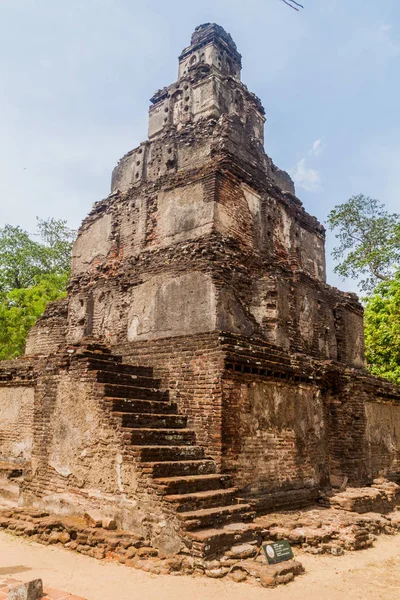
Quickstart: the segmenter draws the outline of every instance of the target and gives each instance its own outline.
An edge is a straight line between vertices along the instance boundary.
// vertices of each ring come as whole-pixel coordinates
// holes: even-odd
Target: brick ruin
[[[96,204],[81,226],[74,248],[68,299],[50,304],[29,335],[24,358],[0,363],[0,460],[24,470],[19,503],[64,515],[80,515],[91,508],[117,520],[119,526],[145,536],[165,552],[176,553],[183,545],[199,556],[215,554],[252,535],[253,517],[284,508],[305,507],[333,485],[370,485],[375,477],[400,478],[400,388],[368,374],[364,364],[362,307],[354,294],[340,292],[326,284],[324,227],[304,210],[288,174],[276,167],[264,150],[265,113],[260,101],[241,81],[241,57],[231,37],[218,24],[199,25],[180,57],[177,82],[156,92],[151,99],[148,140],[124,156],[113,171],[111,195]]]

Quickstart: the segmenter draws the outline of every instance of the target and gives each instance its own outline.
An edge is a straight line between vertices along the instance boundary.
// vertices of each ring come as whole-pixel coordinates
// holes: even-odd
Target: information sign
[[[293,552],[289,542],[286,540],[282,540],[274,543],[263,544],[263,549],[266,557],[269,564],[276,564],[284,561],[289,560],[294,558]]]

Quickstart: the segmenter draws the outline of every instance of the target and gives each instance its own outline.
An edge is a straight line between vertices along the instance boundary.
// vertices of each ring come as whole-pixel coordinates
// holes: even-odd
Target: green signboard
[[[293,552],[289,542],[287,540],[283,540],[278,542],[273,543],[263,544],[263,549],[266,557],[269,564],[276,564],[284,561],[289,560],[294,558]]]

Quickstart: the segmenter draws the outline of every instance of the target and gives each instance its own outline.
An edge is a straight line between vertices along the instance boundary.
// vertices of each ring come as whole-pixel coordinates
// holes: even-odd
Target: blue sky
[[[381,199],[391,211],[400,211],[400,3],[396,0],[304,0],[305,10],[297,13],[278,0],[203,0],[197,3],[180,0],[67,0],[0,0],[0,194],[1,202],[0,227],[7,222],[35,230],[35,216],[64,218],[76,228],[95,202],[108,194],[111,172],[120,157],[147,137],[147,110],[152,92],[177,79],[177,56],[188,43],[196,25],[209,21],[219,23],[232,35],[243,57],[242,80],[260,97],[267,111],[265,148],[276,164],[291,173],[306,210],[324,222],[330,209],[358,192]],[[333,275],[329,253],[335,238],[327,233],[328,282],[343,289],[356,290],[355,282],[343,282]]]

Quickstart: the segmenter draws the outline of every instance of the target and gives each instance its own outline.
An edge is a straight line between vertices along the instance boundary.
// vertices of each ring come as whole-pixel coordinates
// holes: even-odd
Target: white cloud
[[[306,158],[301,158],[298,162],[296,166],[290,173],[296,185],[297,186],[305,191],[314,192],[320,191],[321,187],[321,179],[319,171],[307,165]]]
[[[380,26],[378,31],[379,33],[384,35],[392,29],[392,26],[384,23]]]
[[[325,147],[322,143],[321,139],[316,139],[313,143],[309,151],[309,155],[317,157],[321,155],[321,154],[325,148]]]
[[[400,44],[392,37],[391,33],[393,28],[388,24],[384,23],[379,26],[377,32],[376,39],[377,43],[381,45],[385,50],[387,54],[387,58],[397,58],[400,54]]]

